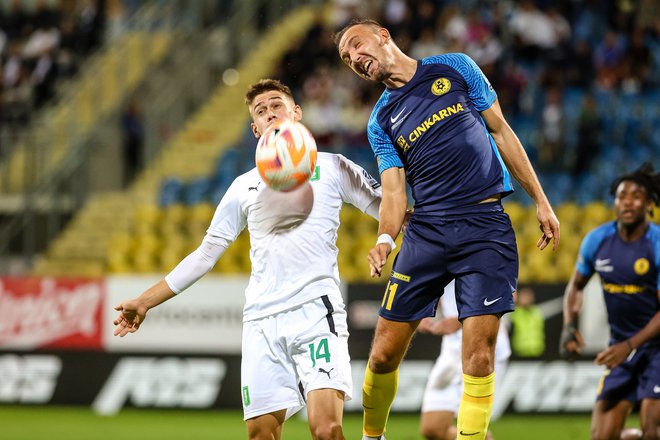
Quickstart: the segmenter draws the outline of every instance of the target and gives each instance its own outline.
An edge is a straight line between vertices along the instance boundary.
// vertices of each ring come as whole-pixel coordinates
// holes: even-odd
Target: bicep
[[[406,187],[405,172],[403,168],[395,167],[391,167],[384,170],[381,174],[381,181],[383,198],[387,197],[396,196],[400,197],[401,195],[406,196]]]
[[[481,111],[481,115],[490,133],[495,135],[500,133],[506,128],[510,128],[504,117],[498,100],[495,100],[491,106],[487,109]]]

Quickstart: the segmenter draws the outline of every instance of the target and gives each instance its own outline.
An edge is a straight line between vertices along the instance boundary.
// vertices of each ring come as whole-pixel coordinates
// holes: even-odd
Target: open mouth
[[[370,60],[363,65],[363,71],[365,76],[370,76],[370,69],[374,61]]]

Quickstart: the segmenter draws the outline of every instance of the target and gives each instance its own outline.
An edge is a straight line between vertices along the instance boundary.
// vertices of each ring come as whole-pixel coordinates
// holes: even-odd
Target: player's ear
[[[391,36],[389,32],[386,28],[379,28],[378,33],[380,37],[381,45],[385,44],[391,40]]]
[[[256,139],[260,138],[261,134],[258,129],[258,128],[254,122],[250,123],[251,129]]]
[[[294,117],[295,122],[300,122],[302,119],[302,110],[301,106],[296,104],[293,109]]]

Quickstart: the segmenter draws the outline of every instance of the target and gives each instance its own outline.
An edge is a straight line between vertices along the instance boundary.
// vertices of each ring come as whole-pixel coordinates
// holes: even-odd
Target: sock
[[[485,377],[474,377],[463,373],[464,389],[459,409],[457,421],[458,433],[457,440],[484,440],[487,434],[490,417],[493,404],[494,384],[494,372]]]
[[[384,374],[377,374],[372,372],[367,364],[363,386],[363,409],[364,413],[363,422],[363,434],[370,437],[378,437],[384,433],[391,406],[397,390],[398,382],[398,369],[392,372]]]

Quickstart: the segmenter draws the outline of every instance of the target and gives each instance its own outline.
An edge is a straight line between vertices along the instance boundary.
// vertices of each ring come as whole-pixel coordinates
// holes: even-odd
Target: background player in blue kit
[[[406,180],[410,186],[415,203],[414,210],[404,234],[402,247],[396,258],[382,304],[363,385],[364,438],[380,438],[384,433],[390,407],[396,393],[398,368],[420,319],[433,315],[443,288],[451,279],[456,279],[457,304],[463,327],[462,361],[464,388],[458,415],[458,439],[484,440],[488,427],[494,392],[494,351],[500,316],[514,309],[513,294],[517,285],[518,259],[514,232],[499,199],[513,191],[509,170],[535,201],[542,234],[536,245],[542,250],[552,241],[555,249],[559,241],[559,223],[520,142],[502,115],[496,94],[474,61],[462,54],[447,54],[416,60],[408,56],[394,43],[388,30],[375,21],[358,19],[351,22],[335,36],[340,58],[363,79],[384,83],[386,88],[373,110],[368,126],[368,136],[379,166],[383,195],[380,210],[379,238],[368,256],[372,276],[380,276],[403,222],[407,206]]]
[[[660,205],[660,173],[656,173],[652,165],[646,164],[634,172],[616,179],[612,186],[617,219],[593,230],[583,239],[575,271],[567,286],[564,301],[564,330],[562,334],[560,350],[566,354],[579,352],[582,341],[576,322],[582,303],[583,289],[594,272],[600,274],[611,333],[609,347],[597,355],[595,362],[608,368],[598,385],[598,395],[592,416],[592,439],[618,439],[628,415],[637,403],[641,402],[640,421],[644,439],[660,439],[660,227],[648,220],[653,204]]]

